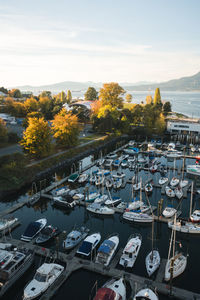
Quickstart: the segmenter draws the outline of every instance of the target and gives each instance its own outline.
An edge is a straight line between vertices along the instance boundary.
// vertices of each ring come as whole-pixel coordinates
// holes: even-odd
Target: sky
[[[128,82],[132,83],[142,81],[159,82],[192,75],[200,71],[200,0],[194,0],[52,0],[0,0],[0,86],[10,87],[20,85],[41,85],[66,81],[121,82]]]

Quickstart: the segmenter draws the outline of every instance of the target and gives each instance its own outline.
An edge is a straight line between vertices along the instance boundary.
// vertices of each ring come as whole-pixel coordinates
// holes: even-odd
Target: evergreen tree
[[[147,95],[146,98],[146,104],[152,104],[153,102],[152,96],[151,95]]]
[[[170,112],[172,111],[171,108],[171,103],[168,101],[164,103],[163,107],[163,111],[164,115],[166,115]]]
[[[72,100],[72,95],[70,90],[68,90],[67,93],[67,103],[70,104]]]
[[[85,100],[88,101],[93,101],[97,100],[98,93],[94,87],[88,87],[88,88],[84,96]]]

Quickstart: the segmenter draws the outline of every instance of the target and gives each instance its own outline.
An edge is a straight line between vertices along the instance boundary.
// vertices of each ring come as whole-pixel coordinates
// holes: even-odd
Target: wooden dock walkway
[[[155,281],[152,281],[151,279],[133,274],[132,270],[130,272],[116,268],[122,249],[120,249],[117,253],[110,265],[106,267],[100,264],[98,264],[90,260],[83,259],[75,256],[76,250],[69,254],[66,254],[62,252],[54,251],[54,258],[59,260],[66,264],[66,270],[62,275],[46,292],[41,299],[44,300],[51,299],[60,287],[74,271],[81,269],[85,269],[89,271],[98,273],[109,277],[116,278],[124,277],[125,280],[131,282],[132,288],[134,283],[138,286],[143,286],[147,284],[147,283],[151,286],[155,287],[160,294],[169,295],[169,287],[166,283],[162,283],[164,275],[164,268],[166,260],[162,260],[161,265],[161,269],[159,270]],[[42,256],[46,258],[51,258],[53,254],[51,249],[33,245],[32,243],[28,243],[18,240],[10,238],[7,238],[6,241],[12,244],[16,247],[25,247],[32,250],[37,254]],[[174,287],[173,286],[172,291],[173,296],[177,299],[185,300],[189,300],[200,299],[200,294]],[[1,238],[0,242],[5,242],[5,240]]]
[[[9,207],[9,208],[4,210],[0,212],[0,218],[1,218],[12,213],[22,207],[27,204],[27,201],[22,201],[24,202],[16,203],[18,204],[11,206],[13,207]]]

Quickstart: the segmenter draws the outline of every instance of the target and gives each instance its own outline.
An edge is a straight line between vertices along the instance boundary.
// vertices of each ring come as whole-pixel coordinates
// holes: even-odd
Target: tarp
[[[113,248],[114,248],[115,244],[113,241],[109,240],[105,240],[101,245],[98,250],[98,252],[102,252],[108,254],[110,253]]]

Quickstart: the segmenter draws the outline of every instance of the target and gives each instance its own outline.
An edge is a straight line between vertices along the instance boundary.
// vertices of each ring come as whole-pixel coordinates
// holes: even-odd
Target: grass
[[[94,134],[90,135],[86,137],[81,137],[79,140],[79,144],[82,144],[86,142],[94,140],[103,136],[104,135],[98,134]]]

